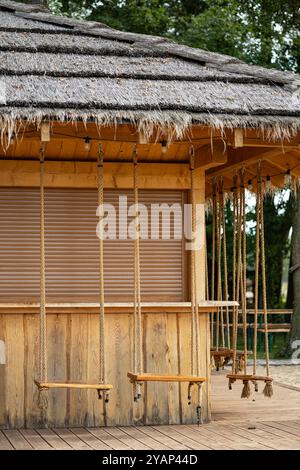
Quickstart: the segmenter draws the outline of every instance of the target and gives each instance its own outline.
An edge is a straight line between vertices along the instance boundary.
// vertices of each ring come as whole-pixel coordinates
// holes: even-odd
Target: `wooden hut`
[[[196,286],[200,365],[199,373],[205,380],[202,386],[202,419],[210,420],[210,355],[209,314],[219,305],[215,299],[206,300],[205,288],[205,200],[211,195],[213,178],[222,175],[225,188],[229,190],[235,173],[244,167],[246,182],[254,177],[258,160],[262,161],[263,175],[271,175],[273,185],[282,186],[285,174],[300,175],[300,114],[299,77],[292,74],[248,65],[235,58],[179,45],[166,39],[117,31],[99,23],[54,16],[40,6],[0,0],[0,354],[0,426],[5,427],[34,427],[42,425],[36,385],[40,355],[40,313],[46,314],[47,380],[53,383],[87,384],[87,388],[52,388],[48,393],[47,421],[50,426],[113,425],[196,422],[195,396],[191,396],[192,405],[187,404],[187,383],[175,378],[191,374],[190,333],[192,278]],[[190,153],[194,152],[193,197],[199,208],[195,222],[200,243],[194,254],[196,270],[191,276],[191,256],[182,239],[153,239],[140,241],[140,256],[143,369],[151,374],[174,376],[174,382],[151,381],[144,385],[142,400],[134,404],[132,389],[127,373],[133,370],[134,243],[131,239],[104,240],[105,348],[107,381],[113,385],[109,403],[103,403],[89,385],[98,383],[99,321],[99,242],[96,236],[97,216],[97,162],[100,147],[104,160],[104,200],[116,206],[119,195],[126,195],[133,202],[133,153],[137,159],[139,198],[148,207],[153,203],[184,205],[191,196]],[[43,213],[41,219],[41,154],[43,167]],[[41,267],[44,263],[45,282],[43,307]],[[41,250],[41,229],[45,234]]]

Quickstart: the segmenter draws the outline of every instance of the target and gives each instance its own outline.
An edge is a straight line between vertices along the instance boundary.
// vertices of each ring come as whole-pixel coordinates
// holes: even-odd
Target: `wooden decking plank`
[[[288,420],[283,422],[285,423],[285,424],[290,427],[299,431],[300,431],[300,421],[298,420],[294,421],[296,420]],[[282,421],[279,422],[282,423]]]
[[[190,449],[195,450],[211,450],[208,446],[201,444],[201,443],[194,440],[188,436],[181,434],[177,431],[175,430],[173,425],[169,425],[171,426],[153,426],[153,428],[166,435],[171,437],[173,439],[180,443],[182,442],[185,445]]]
[[[44,440],[35,430],[29,429],[21,429],[20,432],[23,436],[30,444],[35,450],[53,450],[53,447],[49,445],[49,443]]]
[[[91,450],[91,447],[89,446],[75,435],[70,429],[60,428],[56,428],[52,430],[68,444],[70,445],[70,447],[76,450]]]
[[[134,426],[132,427],[126,427],[121,429],[133,438],[138,440],[153,450],[168,450],[171,448],[161,443],[163,442],[154,439],[148,435],[144,433],[138,428]]]
[[[15,448],[12,445],[3,433],[4,432],[0,431],[0,450],[12,450]]]
[[[192,439],[208,447],[209,449],[214,450],[221,450],[219,449],[228,450],[232,450],[232,447],[227,446],[217,441],[207,437],[193,429],[188,427],[184,425],[175,425],[174,428],[181,434],[188,435],[192,437]]]
[[[87,428],[88,432],[95,436],[98,439],[114,450],[132,450],[132,448],[128,445],[113,436],[109,433],[107,431],[108,428]]]
[[[270,450],[267,446],[262,444],[255,439],[254,440],[254,436],[236,428],[234,425],[230,425],[229,423],[225,425],[217,423],[211,423],[208,425],[210,430],[214,430],[219,433],[224,437],[229,437],[227,438],[231,441],[231,445],[235,445],[240,444],[244,446],[249,449]]]
[[[223,430],[218,427],[214,428],[211,428],[209,423],[203,430],[203,427],[195,428],[195,431],[198,432],[204,436],[209,436],[209,439],[214,439],[218,444],[220,449],[224,449],[229,448],[233,450],[249,450],[254,449],[250,442],[250,445],[248,440],[239,436],[232,436],[228,433],[223,432]],[[211,429],[207,429],[208,426]],[[189,424],[189,429],[191,426]]]
[[[102,441],[90,433],[89,433],[87,429],[83,428],[71,428],[70,430],[82,441],[88,445],[90,447],[95,450],[111,450],[112,448]]]
[[[261,429],[265,430],[269,437],[270,440],[270,438],[275,439],[287,439],[287,437],[286,433],[280,430],[278,430],[267,425],[267,423],[261,422],[255,422],[255,426],[260,428]]]
[[[254,422],[254,423],[250,425],[252,428],[252,426],[256,428],[257,429],[250,430],[250,431],[259,435],[264,439],[266,439],[272,441],[276,440],[277,441],[283,441],[281,440],[290,441],[292,437],[292,436],[283,431],[273,428],[262,422]],[[249,427],[248,422],[247,424],[243,423],[239,423],[239,426],[243,428],[248,427]],[[297,441],[297,437],[293,440]]]
[[[208,439],[220,442],[221,448],[225,447],[229,447],[233,448],[234,441],[233,440],[229,438],[228,433],[225,437],[223,433],[218,430],[210,429],[209,428],[209,424],[198,427],[198,426],[194,425],[187,425],[188,428],[194,430],[200,434]]]
[[[15,450],[32,450],[33,448],[30,444],[23,436],[18,430],[3,430],[3,432],[6,437],[9,441]]]
[[[172,439],[170,436],[167,436],[158,431],[152,427],[150,426],[141,426],[141,431],[154,439],[158,440],[163,444],[169,447],[170,449],[175,450],[187,450],[190,449],[181,442],[180,444],[177,440]]]
[[[263,450],[280,450],[290,448],[291,444],[291,440],[284,439],[277,436],[271,433],[269,433],[255,426],[255,429],[249,429],[249,424],[240,423],[239,425],[234,424],[234,428],[238,430],[239,429],[245,431],[245,436],[253,434],[253,438],[251,438],[251,442],[255,442],[259,444],[259,448]],[[264,444],[261,443],[263,439]],[[263,445],[263,449],[262,448]]]
[[[151,448],[127,434],[122,428],[117,428],[109,427],[105,429],[107,433],[111,434],[111,435],[125,444],[134,450],[151,450]]]
[[[273,421],[269,421],[268,424],[268,425],[280,430],[284,431],[287,435],[287,437],[295,436],[298,438],[300,438],[300,430],[290,427],[286,424],[281,424],[283,423]]]
[[[59,436],[50,429],[36,429],[37,433],[53,448],[56,450],[72,450],[71,446],[68,444]]]

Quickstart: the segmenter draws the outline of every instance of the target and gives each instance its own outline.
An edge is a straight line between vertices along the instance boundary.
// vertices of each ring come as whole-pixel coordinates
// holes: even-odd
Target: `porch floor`
[[[133,450],[218,450],[244,450],[300,449],[300,391],[289,389],[278,385],[274,386],[274,396],[271,400],[264,398],[261,393],[256,394],[249,400],[240,400],[241,387],[235,383],[232,391],[228,391],[226,379],[223,372],[213,375],[212,382],[213,399],[212,422],[201,426],[189,425],[101,428],[44,429],[38,430],[0,430],[0,450],[33,450]]]

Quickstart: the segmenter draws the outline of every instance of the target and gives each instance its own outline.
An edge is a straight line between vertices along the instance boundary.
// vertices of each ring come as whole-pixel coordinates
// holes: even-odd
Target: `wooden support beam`
[[[43,122],[41,125],[41,142],[50,142],[50,123],[48,122]]]
[[[228,159],[227,152],[227,147],[225,142],[221,141],[212,141],[211,143],[197,149],[195,156],[195,168],[200,168],[203,170],[207,170],[214,167],[226,164]]]
[[[240,128],[236,128],[231,131],[228,131],[227,134],[228,137],[227,138],[228,145],[232,146],[234,148],[239,148],[244,146],[244,129]]]
[[[275,156],[271,156],[266,159],[270,165],[274,166],[284,173],[288,170],[290,169],[293,176],[300,177],[300,153],[297,155],[290,153],[285,154],[286,158],[284,160],[279,158]],[[299,166],[295,166],[298,165],[299,163]]]
[[[209,169],[206,175],[209,179],[231,173],[255,164],[259,161],[263,161],[268,159],[268,158],[280,156],[280,155],[284,156],[284,152],[282,148],[264,149],[266,150],[258,149],[247,149],[243,148],[238,150],[230,150],[228,157],[228,161],[225,165],[221,166],[216,169]]]
[[[45,187],[78,188],[97,188],[97,180],[96,163],[70,162],[54,162],[46,161],[45,166]],[[190,188],[189,164],[147,163],[139,163],[139,176],[141,189],[173,189],[182,190]],[[39,187],[39,165],[38,161],[18,161],[2,160],[0,163],[0,186],[9,187]],[[108,162],[104,164],[104,182],[105,188],[130,189],[133,187],[132,163],[110,163]]]
[[[47,302],[46,306],[47,314],[86,314],[88,313],[95,314],[99,312],[99,302],[85,302],[75,301],[67,303],[65,302]],[[142,314],[158,313],[156,314],[172,314],[177,313],[190,315],[191,311],[191,302],[141,302]],[[0,303],[0,315],[23,314],[39,314],[40,310],[40,306],[39,302],[4,302]],[[206,315],[207,313],[216,312],[220,306],[226,306],[230,307],[237,306],[239,303],[232,301],[200,301],[198,309],[199,315]],[[122,302],[118,303],[111,302],[105,304],[105,314],[133,314],[133,303]]]

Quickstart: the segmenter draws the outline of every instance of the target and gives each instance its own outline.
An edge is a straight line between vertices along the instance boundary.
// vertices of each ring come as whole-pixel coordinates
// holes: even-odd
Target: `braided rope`
[[[134,250],[134,324],[134,368],[135,372],[141,374],[143,370],[143,361],[142,338],[142,326],[141,303],[141,284],[140,261],[140,230],[139,211],[138,206],[139,202],[138,185],[138,162],[137,149],[135,145],[133,152],[133,175],[134,197],[134,203],[135,211],[134,215],[135,225]],[[140,397],[140,384],[136,384],[137,399]]]
[[[237,204],[236,211],[237,209],[236,215],[237,215],[236,219],[237,231],[237,261],[236,284],[235,293],[236,295],[236,301],[239,302],[240,296],[240,284],[242,284],[241,279],[242,271],[241,273],[242,259],[242,202],[241,187],[237,191]],[[238,307],[235,308],[234,314],[235,322],[234,320],[235,325],[234,330],[234,341],[233,362],[233,366],[235,369],[237,364],[236,357],[237,340],[238,326]]]
[[[39,334],[39,338],[40,342],[39,347],[39,378],[40,382],[47,382],[47,328],[46,305],[46,286],[45,273],[46,269],[45,254],[45,202],[44,179],[44,168],[45,144],[42,142],[40,149],[40,311]],[[44,413],[48,406],[47,389],[40,389],[39,390],[39,399],[38,397],[39,406]],[[44,414],[43,419],[46,418]]]
[[[260,219],[261,217],[261,267],[262,271],[261,275],[262,281],[262,286],[263,308],[264,321],[265,343],[266,369],[267,376],[270,377],[270,362],[269,353],[268,330],[267,305],[266,282],[266,277],[265,254],[265,244],[264,237],[265,239],[264,224],[264,210],[262,200],[262,188],[260,184],[259,189],[261,204]]]
[[[216,194],[217,190],[216,185],[216,177],[213,180],[213,185],[212,208],[212,253],[211,276],[211,300],[216,300],[214,299],[215,283],[215,263],[216,241]],[[213,348],[214,342],[214,313],[211,313],[211,345]],[[216,347],[218,343],[216,339]]]
[[[221,202],[221,196],[222,180],[220,177],[219,186],[219,197],[217,201],[217,267],[218,271],[217,282],[217,298],[220,302],[222,299],[222,269],[221,264],[222,256],[221,233],[222,225]],[[219,323],[218,327],[220,327],[221,331],[221,345],[223,349],[225,347],[224,324],[223,308],[219,306],[217,314],[217,318],[219,318]]]
[[[246,296],[246,283],[247,279],[246,254],[246,224],[245,191],[243,171],[240,175],[241,185],[241,211],[242,233],[242,256],[241,289],[242,312],[243,324],[243,331],[244,353],[244,373],[247,374],[247,357],[248,353],[247,348],[247,319]]]
[[[44,162],[45,144],[42,144],[40,150],[40,367],[39,374],[41,382],[47,382],[47,330],[46,307],[46,297],[45,274],[45,205],[44,182]]]
[[[218,264],[218,300],[222,300],[223,296],[222,295],[222,251],[221,234],[223,221],[222,220],[222,210],[223,188],[223,178],[220,176],[219,185],[218,211],[217,220],[217,242]],[[224,314],[223,307],[221,307],[218,309],[219,311],[221,327],[221,341],[222,347],[224,350],[225,346],[224,321]]]
[[[99,319],[99,338],[100,342],[99,353],[99,377],[100,383],[106,383],[106,374],[105,351],[105,323],[104,290],[104,254],[103,237],[104,233],[103,228],[103,218],[104,214],[103,210],[104,198],[104,190],[103,155],[102,145],[100,143],[98,151],[98,160],[97,164],[98,174],[98,207],[101,208],[101,212],[99,215],[99,225],[100,229],[99,244],[99,298],[100,302]]]
[[[232,284],[233,300],[237,300],[236,295],[236,261],[237,263],[236,255],[237,245],[236,241],[237,235],[237,213],[238,209],[237,192],[237,177],[235,174],[233,182],[233,243],[233,265]],[[232,371],[234,373],[236,373],[237,343],[237,334],[238,312],[238,307],[234,307],[233,310],[232,333],[233,352]]]
[[[258,308],[259,286],[259,268],[260,234],[260,222],[261,200],[261,184],[260,163],[257,170],[257,183],[256,206],[256,244],[255,267],[255,274],[254,297],[254,327],[253,350],[253,375],[256,375],[257,365],[257,346],[258,324]]]
[[[223,192],[223,182],[222,180],[220,191],[221,214],[223,237],[223,262],[224,284],[224,298],[227,302],[228,298],[228,280],[227,259],[227,248],[226,229],[225,206],[224,202],[225,196]],[[226,331],[227,343],[227,347],[229,350],[231,346],[230,343],[230,325],[229,312],[229,308],[227,305],[225,310],[226,316]]]
[[[207,240],[206,229],[206,225],[205,228],[205,299],[208,300],[209,300],[209,286],[208,269],[208,261],[207,244]]]

